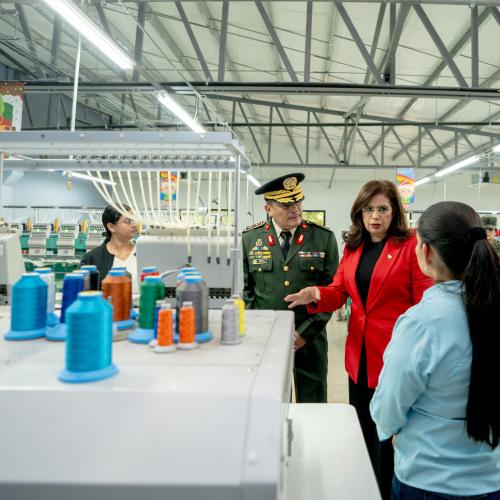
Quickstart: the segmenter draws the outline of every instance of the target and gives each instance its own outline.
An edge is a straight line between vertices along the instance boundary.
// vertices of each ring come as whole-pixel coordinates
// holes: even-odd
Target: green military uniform
[[[248,309],[288,310],[288,304],[284,300],[285,296],[295,293],[308,286],[322,286],[330,284],[338,266],[338,248],[334,234],[331,230],[311,222],[303,221],[295,230],[286,259],[283,255],[273,222],[269,219],[246,228],[242,236],[242,244],[244,279],[244,298]],[[295,352],[295,376],[296,396],[297,402],[327,402],[327,349],[326,325],[332,313],[309,314],[305,306],[299,306],[293,309],[295,316],[295,330],[307,343]]]

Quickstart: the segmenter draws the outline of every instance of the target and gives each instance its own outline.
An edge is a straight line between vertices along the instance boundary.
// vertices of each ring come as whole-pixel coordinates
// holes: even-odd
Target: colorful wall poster
[[[414,201],[415,188],[414,184],[415,180],[415,168],[397,168],[396,179],[397,186],[402,200],[403,205],[406,211],[409,211],[413,207]]]
[[[177,191],[177,175],[170,172],[160,172],[160,197],[162,206],[168,206],[169,203],[175,201],[177,196],[176,189]]]
[[[21,130],[24,93],[24,82],[0,82],[0,132],[5,131],[12,131]]]

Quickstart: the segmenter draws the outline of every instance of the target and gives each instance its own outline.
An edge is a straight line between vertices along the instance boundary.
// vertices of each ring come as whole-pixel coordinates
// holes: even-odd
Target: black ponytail
[[[429,207],[421,216],[418,226],[418,232],[423,242],[433,247],[456,279],[462,280],[463,285],[462,294],[468,319],[472,348],[472,360],[467,409],[467,432],[472,439],[489,444],[493,449],[498,446],[500,438],[500,329],[496,319],[500,309],[500,267],[499,258],[492,245],[488,242],[478,214],[469,206],[458,202],[440,202]]]

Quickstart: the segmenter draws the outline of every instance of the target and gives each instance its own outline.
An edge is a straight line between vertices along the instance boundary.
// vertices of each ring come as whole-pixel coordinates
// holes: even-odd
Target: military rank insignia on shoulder
[[[320,228],[327,231],[332,231],[329,227],[325,226],[313,221],[307,220],[305,220],[306,223],[311,226]]]
[[[243,231],[243,232],[247,232],[256,228],[261,227],[266,224],[266,221],[261,221],[257,223],[246,227],[245,228]]]

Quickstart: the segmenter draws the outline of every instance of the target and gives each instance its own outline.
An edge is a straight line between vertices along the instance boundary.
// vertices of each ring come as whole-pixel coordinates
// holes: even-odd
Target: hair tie
[[[474,243],[480,240],[486,239],[487,237],[485,229],[481,227],[471,227],[473,228],[469,228],[466,232],[466,237],[469,243]]]

